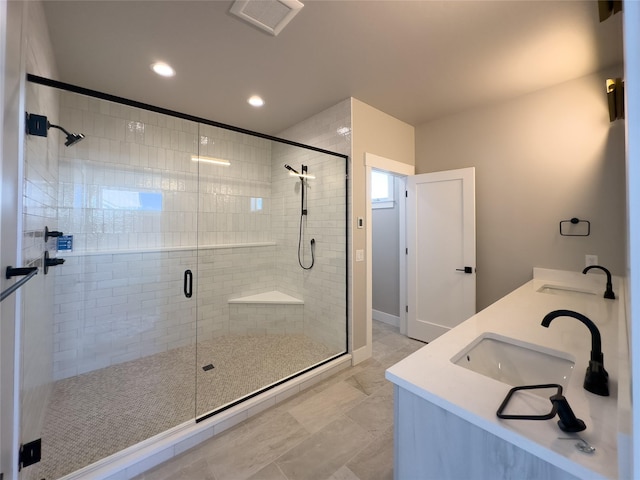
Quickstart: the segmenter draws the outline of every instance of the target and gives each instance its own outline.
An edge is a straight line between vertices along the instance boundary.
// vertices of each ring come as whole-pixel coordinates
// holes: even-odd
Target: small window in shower
[[[162,211],[162,194],[155,192],[145,192],[124,190],[108,189],[102,189],[102,208],[113,209],[152,211]]]
[[[257,197],[259,198],[252,197],[250,200],[250,210],[253,212],[262,211],[263,207],[263,198]]]

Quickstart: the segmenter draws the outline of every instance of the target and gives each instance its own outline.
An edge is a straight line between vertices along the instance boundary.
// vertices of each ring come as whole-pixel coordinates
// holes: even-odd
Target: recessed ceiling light
[[[175,76],[176,72],[171,66],[163,62],[157,62],[151,65],[152,70],[159,75],[166,77],[170,77]]]
[[[264,105],[264,100],[260,97],[256,95],[252,96],[247,100],[249,104],[255,107],[260,107]]]

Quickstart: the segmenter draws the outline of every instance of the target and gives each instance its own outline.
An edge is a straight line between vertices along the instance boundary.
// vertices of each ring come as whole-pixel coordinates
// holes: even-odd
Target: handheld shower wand
[[[284,167],[288,170],[299,176],[300,176],[300,173],[298,172],[293,168],[287,164],[284,164]]]
[[[310,241],[311,253],[311,265],[307,267],[303,264],[302,257],[302,248],[303,226],[303,218],[307,215],[308,211],[305,204],[306,175],[307,169],[307,165],[302,165],[302,173],[300,173],[288,164],[284,164],[285,168],[299,177],[301,184],[301,208],[299,226],[298,251],[298,260],[300,267],[306,270],[310,270],[314,266],[315,260],[315,240],[313,237]]]

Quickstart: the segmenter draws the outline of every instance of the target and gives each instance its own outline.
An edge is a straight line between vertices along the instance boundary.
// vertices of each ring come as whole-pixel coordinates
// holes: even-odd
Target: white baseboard
[[[368,359],[372,357],[372,345],[366,345],[352,352],[352,365],[356,365],[361,362]]]
[[[372,317],[373,319],[393,326],[398,327],[400,326],[400,317],[383,312],[374,309],[372,312]]]

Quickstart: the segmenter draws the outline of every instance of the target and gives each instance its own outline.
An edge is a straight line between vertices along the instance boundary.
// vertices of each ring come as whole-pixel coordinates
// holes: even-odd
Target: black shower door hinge
[[[40,462],[41,458],[41,439],[38,439],[20,446],[19,451],[19,464],[18,469],[19,471],[23,468],[34,464]]]

